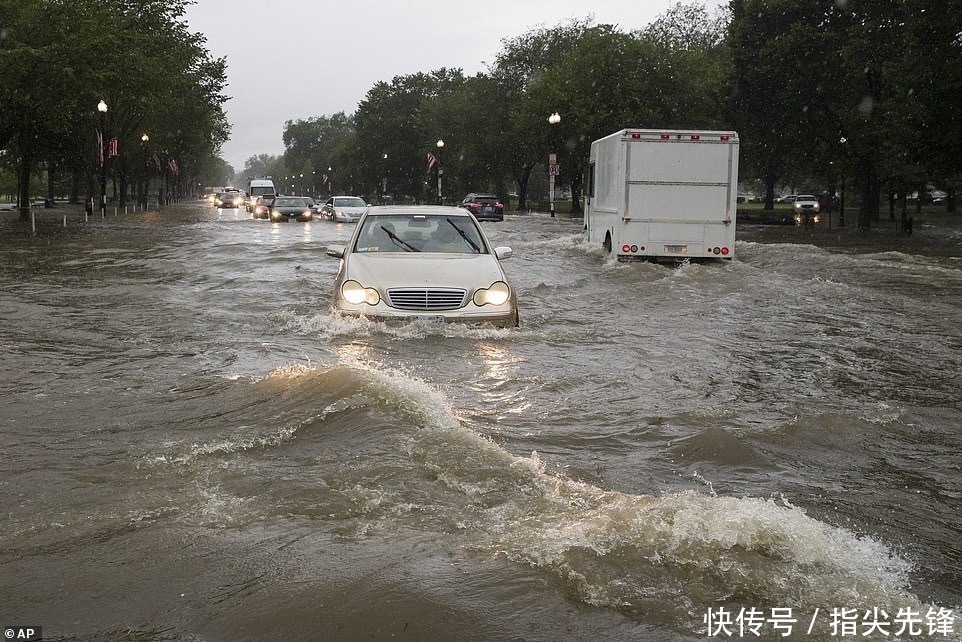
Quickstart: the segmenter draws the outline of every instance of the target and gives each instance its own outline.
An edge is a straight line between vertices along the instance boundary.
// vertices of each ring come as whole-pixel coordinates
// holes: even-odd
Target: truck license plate
[[[664,254],[687,254],[687,245],[664,245]]]

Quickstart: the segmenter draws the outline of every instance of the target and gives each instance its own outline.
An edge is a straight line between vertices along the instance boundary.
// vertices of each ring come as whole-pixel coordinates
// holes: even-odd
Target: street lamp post
[[[439,139],[436,144],[438,150],[438,154],[437,158],[438,162],[438,187],[437,191],[438,205],[443,205],[442,188],[442,181],[443,171],[442,156],[444,144],[444,140]]]
[[[149,173],[148,150],[149,136],[145,132],[141,138],[143,145],[144,167],[143,201],[143,209],[147,211],[148,207],[149,181]]]
[[[105,218],[106,208],[106,155],[104,147],[106,141],[105,122],[106,114],[108,107],[103,99],[97,105],[98,112],[100,113],[100,130],[99,143],[100,147],[99,151],[100,157],[100,185],[101,189],[100,194],[100,206],[102,218]]]
[[[847,154],[845,159],[843,159],[843,168],[841,176],[841,193],[840,200],[839,223],[839,227],[845,227],[845,187],[846,185],[845,166],[847,158]],[[841,137],[839,141],[844,153],[847,151],[845,147],[847,140],[845,137]]]
[[[388,154],[383,152],[383,157],[384,163],[383,170],[384,174],[382,177],[381,194],[379,200],[383,205],[384,202],[384,197],[386,196],[388,179],[387,176],[387,164]]]
[[[555,112],[548,117],[547,122],[551,125],[552,139],[552,150],[549,154],[549,162],[548,166],[549,180],[550,204],[550,217],[555,218],[555,178],[559,172],[555,150],[557,146],[556,139],[557,125],[562,120],[558,112]]]

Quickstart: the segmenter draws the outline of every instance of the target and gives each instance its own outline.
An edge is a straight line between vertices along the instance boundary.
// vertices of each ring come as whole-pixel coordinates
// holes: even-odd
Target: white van
[[[248,210],[252,212],[253,204],[257,198],[269,194],[276,194],[276,190],[272,179],[268,177],[265,179],[253,179],[249,182],[248,195]]]

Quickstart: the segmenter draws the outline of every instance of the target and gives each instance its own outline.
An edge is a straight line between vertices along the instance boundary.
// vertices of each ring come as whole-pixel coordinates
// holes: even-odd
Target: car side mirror
[[[494,252],[495,256],[500,260],[511,258],[513,253],[510,247],[503,246],[501,247],[495,247]]]
[[[345,246],[339,245],[332,245],[326,247],[326,253],[330,256],[337,258],[343,258],[346,248]]]

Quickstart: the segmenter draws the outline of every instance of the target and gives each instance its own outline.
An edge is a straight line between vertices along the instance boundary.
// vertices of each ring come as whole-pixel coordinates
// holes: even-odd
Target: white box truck
[[[619,261],[646,260],[669,262],[711,258],[732,259],[734,255],[738,156],[738,136],[734,131],[624,129],[593,142],[590,149],[585,226],[588,242],[600,244]]]

